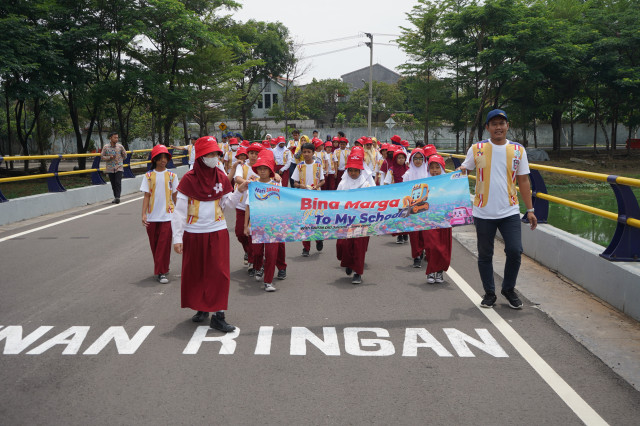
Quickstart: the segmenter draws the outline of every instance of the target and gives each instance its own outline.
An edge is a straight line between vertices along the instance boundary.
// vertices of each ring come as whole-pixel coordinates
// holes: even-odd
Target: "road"
[[[313,246],[309,258],[301,258],[301,243],[287,243],[288,279],[276,282],[277,293],[264,293],[261,284],[247,276],[240,245],[232,235],[230,307],[226,319],[239,329],[229,336],[190,322],[192,311],[180,308],[180,256],[173,252],[169,285],[155,282],[147,236],[139,220],[141,203],[139,195],[130,195],[120,205],[100,204],[25,224],[0,233],[0,381],[0,424],[110,425],[117,424],[437,424],[587,424],[636,425],[640,416],[640,394],[525,298],[523,311],[511,310],[500,297],[496,309],[484,310],[477,307],[482,292],[473,254],[454,240],[452,268],[441,285],[427,285],[423,269],[411,269],[410,247],[395,245],[395,238],[383,236],[371,239],[362,285],[352,285],[335,258],[335,241],[327,241],[321,254]],[[230,213],[227,221],[232,228],[235,215]]]

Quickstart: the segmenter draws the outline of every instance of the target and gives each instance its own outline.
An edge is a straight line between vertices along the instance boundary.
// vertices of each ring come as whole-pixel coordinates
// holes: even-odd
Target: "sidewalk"
[[[589,293],[576,284],[523,255],[516,289],[538,309],[544,312],[560,326],[636,389],[640,391],[640,323],[615,309],[605,302]],[[477,257],[475,228],[471,226],[453,227],[453,237]],[[504,268],[504,244],[498,238],[495,243],[494,268],[496,275],[502,276]]]

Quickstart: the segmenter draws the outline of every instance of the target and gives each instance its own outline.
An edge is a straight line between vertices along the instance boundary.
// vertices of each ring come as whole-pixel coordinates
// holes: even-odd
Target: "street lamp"
[[[369,85],[368,106],[368,136],[372,136],[372,122],[371,124],[372,118],[372,78],[373,44],[373,35],[370,33],[364,33],[371,41],[365,43],[370,49],[370,58],[369,81]]]

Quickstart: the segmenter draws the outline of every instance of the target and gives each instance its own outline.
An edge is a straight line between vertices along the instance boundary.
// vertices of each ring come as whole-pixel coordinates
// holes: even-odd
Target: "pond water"
[[[614,234],[617,225],[614,221],[584,212],[565,206],[550,202],[548,223],[570,233],[592,241],[604,247],[608,246]],[[555,196],[605,210],[617,213],[617,203],[613,191],[609,185],[591,185],[587,187],[574,187],[552,186],[548,187],[548,194]],[[633,188],[637,199],[640,195],[640,188]],[[524,212],[524,205],[521,201],[521,211]]]

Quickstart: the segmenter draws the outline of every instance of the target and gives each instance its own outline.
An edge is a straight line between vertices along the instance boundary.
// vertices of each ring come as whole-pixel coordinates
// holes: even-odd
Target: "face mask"
[[[203,157],[203,161],[207,167],[214,168],[218,165],[218,159],[220,159],[216,156],[217,157]]]
[[[233,152],[234,150],[234,152],[238,150],[238,146],[236,145],[232,145],[231,148]]]

